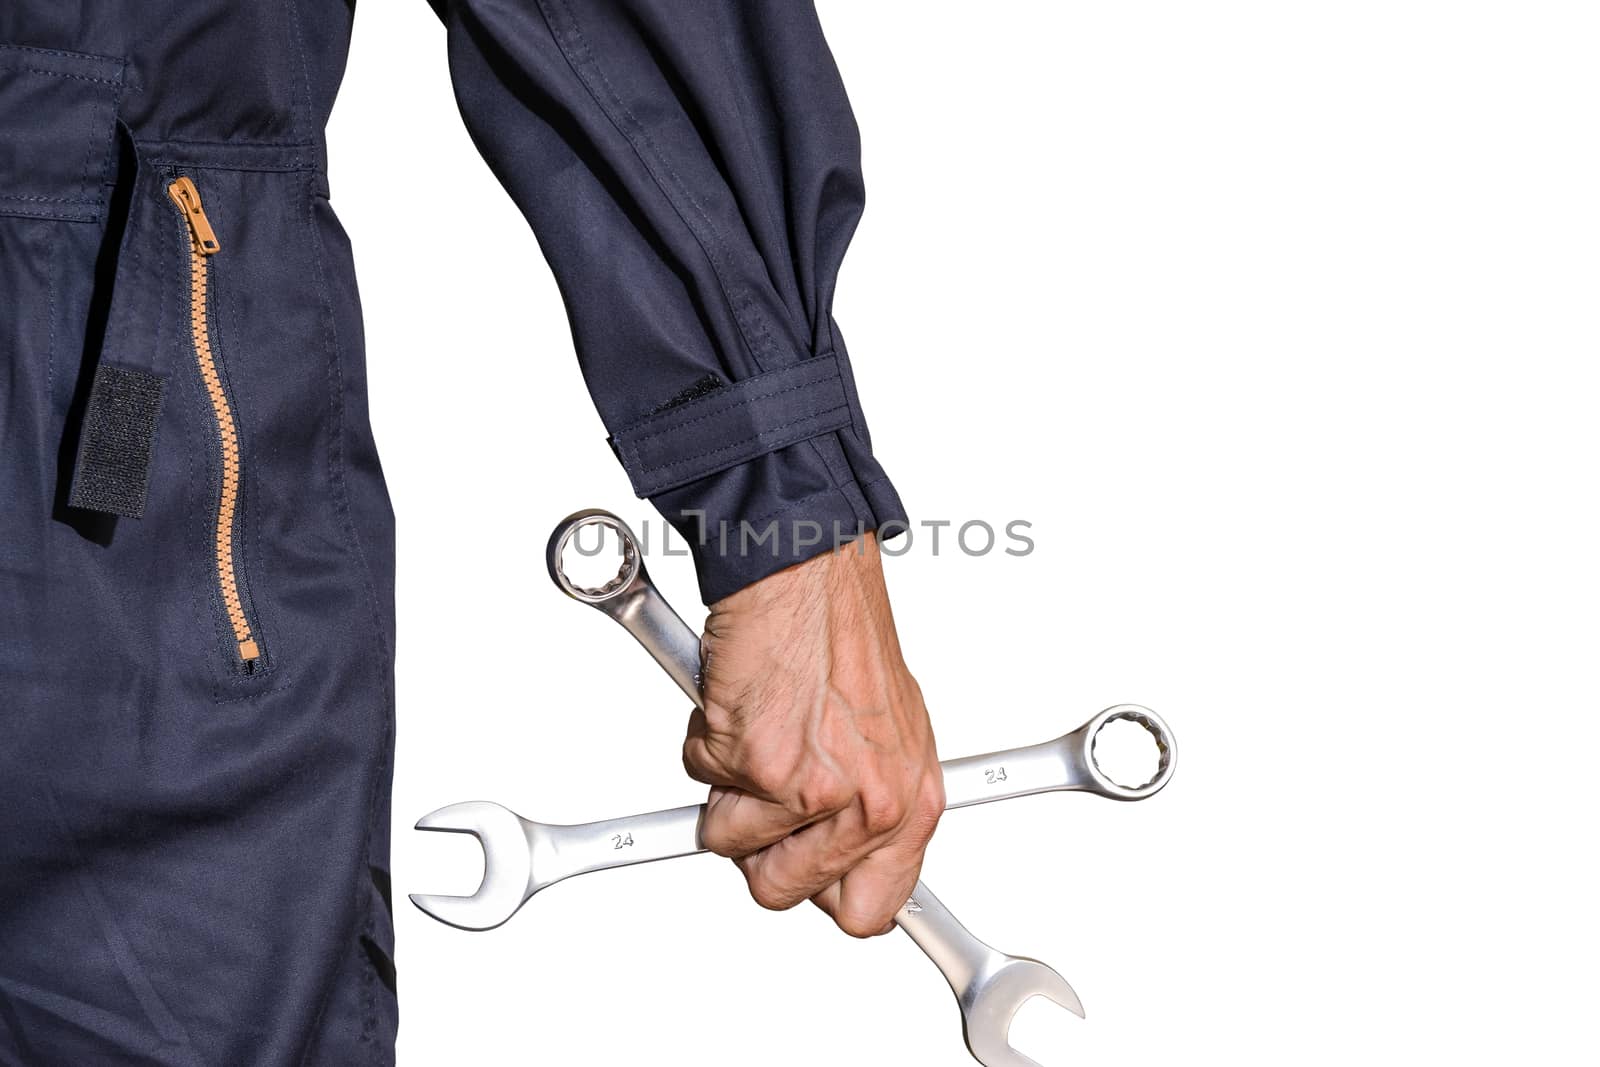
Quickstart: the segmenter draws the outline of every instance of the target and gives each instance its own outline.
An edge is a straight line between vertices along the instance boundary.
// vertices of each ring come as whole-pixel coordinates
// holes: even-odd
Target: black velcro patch
[[[131,518],[139,518],[145,509],[154,439],[164,393],[165,377],[101,362],[98,366],[85,412],[68,505]]]
[[[669,399],[654,408],[650,414],[657,414],[714,392],[726,386],[723,379],[715,373],[708,373]]]

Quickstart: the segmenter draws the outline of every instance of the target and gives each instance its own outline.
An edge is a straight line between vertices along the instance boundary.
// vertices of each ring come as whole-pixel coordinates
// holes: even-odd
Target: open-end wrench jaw
[[[430,894],[409,894],[414,905],[434,919],[465,931],[491,930],[507,922],[541,886],[534,881],[534,838],[537,827],[500,804],[480,800],[447,805],[426,815],[415,824],[418,830],[470,834],[478,840],[484,851],[484,875],[478,890],[469,896]]]
[[[1036,1062],[1010,1046],[1009,1031],[1016,1012],[1032,997],[1041,996],[1082,1018],[1086,1014],[1075,991],[1055,970],[1034,959],[1004,954],[971,934],[922,882],[917,883],[914,897],[903,907],[896,921],[937,965],[954,993],[962,1013],[963,1035],[970,1053],[985,1067],[1041,1067]]]
[[[1009,1042],[1009,1030],[1016,1014],[1025,1003],[1036,996],[1041,996],[1083,1019],[1086,1012],[1072,987],[1052,968],[1031,958],[1008,956],[997,952],[994,969],[969,987],[967,995],[960,998],[965,1042],[974,1058],[987,1067],[1042,1067],[1036,1061],[1016,1050]]]

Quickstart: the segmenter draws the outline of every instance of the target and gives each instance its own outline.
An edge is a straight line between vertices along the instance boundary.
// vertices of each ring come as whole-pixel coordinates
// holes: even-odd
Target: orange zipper
[[[260,656],[237,580],[234,545],[242,469],[239,439],[234,416],[225,392],[212,348],[208,315],[208,259],[221,248],[203,208],[197,188],[189,178],[182,175],[168,185],[168,194],[184,215],[191,238],[190,271],[190,328],[199,370],[207,392],[220,443],[221,484],[217,506],[214,543],[215,567],[221,596],[233,632],[240,660],[251,665]]]

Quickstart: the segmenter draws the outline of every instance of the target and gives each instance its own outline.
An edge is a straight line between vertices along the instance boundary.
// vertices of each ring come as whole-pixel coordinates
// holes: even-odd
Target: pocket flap
[[[125,70],[122,59],[0,43],[0,215],[98,222],[104,218],[110,162],[113,156],[116,116]]]

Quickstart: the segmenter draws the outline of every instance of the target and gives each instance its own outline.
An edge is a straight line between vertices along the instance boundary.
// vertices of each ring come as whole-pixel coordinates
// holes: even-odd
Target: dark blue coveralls
[[[351,0],[3,0],[0,4],[0,1064],[389,1064],[397,1020],[387,838],[393,732],[393,522],[367,418],[361,322],[349,247],[327,197],[323,129],[341,76],[352,19]],[[812,7],[799,0],[437,0],[461,108],[477,144],[531,223],[563,291],[585,377],[631,484],[692,539],[730,523],[800,519],[852,531],[903,519],[898,499],[874,458],[831,307],[837,269],[863,204],[856,125]],[[757,552],[709,538],[694,551],[708,602],[825,548],[783,520]],[[395,166],[416,166],[427,146],[396,145]],[[492,462],[458,441],[459,462]]]

